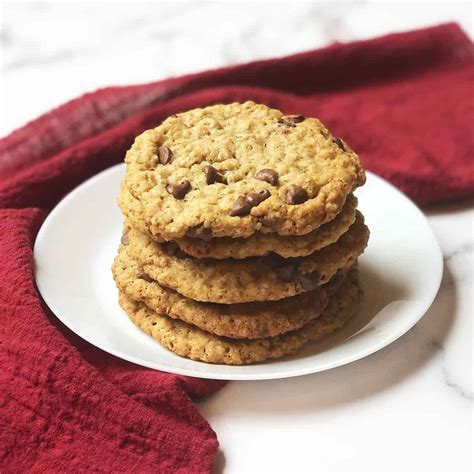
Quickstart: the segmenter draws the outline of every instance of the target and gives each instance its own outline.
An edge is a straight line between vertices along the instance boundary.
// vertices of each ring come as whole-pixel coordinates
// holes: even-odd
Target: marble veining
[[[450,251],[445,253],[444,258],[445,263],[447,263],[454,259],[460,258],[464,258],[472,254],[473,250],[473,242],[471,241],[466,242],[454,249]]]
[[[436,349],[437,352],[439,352],[442,359],[440,366],[442,378],[445,385],[451,389],[452,389],[455,394],[469,401],[473,402],[473,393],[471,389],[462,386],[458,383],[454,381],[453,377],[446,365],[445,358],[445,347],[441,342],[437,341],[431,341],[427,343],[427,345]]]
[[[458,395],[472,402],[473,400],[473,395],[472,391],[468,391],[468,390],[463,388],[452,380],[447,368],[443,365],[442,368],[443,378],[445,383],[448,387],[453,389]]]

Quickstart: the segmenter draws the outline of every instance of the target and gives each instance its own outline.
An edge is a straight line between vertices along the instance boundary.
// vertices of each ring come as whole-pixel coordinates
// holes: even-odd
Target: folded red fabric
[[[336,134],[343,137],[360,155],[365,167],[390,180],[420,204],[474,195],[473,150],[473,45],[458,26],[452,24],[343,45],[337,43],[325,49],[137,86],[106,88],[67,103],[4,138],[0,144],[0,285],[1,333],[0,448],[1,464],[7,472],[36,471],[70,471],[209,472],[219,447],[214,432],[198,412],[189,397],[209,395],[223,384],[157,372],[132,365],[99,351],[72,334],[54,318],[39,297],[34,283],[32,245],[37,231],[48,212],[64,194],[95,173],[120,161],[136,135],[173,113],[212,103],[251,100],[280,108],[285,112],[317,116]]]

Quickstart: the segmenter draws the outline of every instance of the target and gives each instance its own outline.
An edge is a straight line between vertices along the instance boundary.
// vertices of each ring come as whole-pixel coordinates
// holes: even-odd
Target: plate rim
[[[410,203],[429,231],[437,253],[436,270],[433,280],[433,286],[429,297],[417,312],[418,316],[410,317],[408,321],[388,336],[364,350],[360,351],[356,355],[341,357],[316,368],[310,366],[297,369],[288,368],[275,373],[266,373],[262,374],[252,373],[248,374],[244,373],[220,373],[219,368],[225,368],[234,367],[245,370],[246,365],[238,366],[228,366],[221,364],[210,364],[199,361],[191,361],[204,364],[208,367],[216,367],[215,373],[205,373],[198,370],[175,367],[144,361],[133,356],[97,342],[76,332],[61,316],[61,312],[52,299],[45,294],[47,292],[37,277],[37,266],[34,264],[34,279],[40,297],[59,321],[75,334],[95,347],[119,358],[143,367],[165,372],[211,380],[272,380],[302,376],[324,371],[352,363],[362,359],[386,347],[404,335],[418,323],[424,316],[433,303],[440,289],[444,267],[444,263],[441,248],[434,232],[427,218],[418,206],[400,190],[388,181],[373,172],[366,171],[367,177],[371,179],[380,180],[400,197]],[[47,234],[49,226],[56,216],[74,197],[85,189],[108,176],[125,168],[125,163],[119,163],[96,174],[86,180],[73,189],[62,198],[45,218],[35,238],[33,249],[34,262],[43,242],[47,239]],[[253,364],[249,367],[254,367],[259,364]]]

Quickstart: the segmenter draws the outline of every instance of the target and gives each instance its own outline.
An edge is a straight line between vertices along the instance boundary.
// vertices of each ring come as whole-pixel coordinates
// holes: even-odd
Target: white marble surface
[[[287,380],[230,383],[216,395],[198,405],[217,432],[222,448],[215,472],[237,473],[250,472],[465,472],[472,471],[472,397],[473,233],[474,211],[470,202],[426,210],[445,255],[445,269],[442,287],[432,307],[416,327],[389,347],[361,361],[323,373]],[[101,86],[149,81],[201,69],[300,51],[322,46],[335,40],[346,41],[448,21],[457,21],[472,35],[472,8],[469,2],[378,3],[364,2],[209,3],[205,2],[173,3],[150,2],[146,3],[85,2],[37,3],[4,2],[2,6],[1,122],[0,135],[4,135],[41,113],[73,97]]]

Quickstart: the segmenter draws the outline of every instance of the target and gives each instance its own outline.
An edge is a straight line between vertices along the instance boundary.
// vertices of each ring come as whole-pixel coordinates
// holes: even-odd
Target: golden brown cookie
[[[140,135],[126,155],[127,168],[125,182],[129,191],[141,204],[141,209],[136,214],[132,206],[123,206],[126,195],[121,198],[122,209],[133,209],[127,214],[134,228],[141,228],[140,220],[145,223],[150,235],[167,240],[203,234],[215,237],[248,237],[256,232],[290,235],[303,235],[334,219],[340,212],[348,195],[365,181],[365,175],[357,156],[341,139],[333,137],[317,119],[300,116],[285,116],[280,111],[250,102],[217,105],[190,111],[170,117],[159,126]]]
[[[328,293],[334,292],[334,283],[341,285],[344,280],[344,274],[336,282],[330,281],[331,288],[326,292],[326,285],[319,287],[312,291],[275,302],[255,302],[230,305],[198,302],[185,297],[174,291],[160,286],[157,282],[144,279],[140,267],[135,260],[128,255],[125,246],[121,246],[112,268],[114,278],[118,287],[127,297],[143,302],[151,309],[159,313],[163,313],[174,319],[179,319],[187,323],[192,324],[208,332],[221,336],[252,339],[275,336],[301,327],[320,315],[328,303]]]
[[[354,223],[356,215],[357,198],[351,194],[347,199],[342,211],[332,221],[305,235],[299,236],[281,236],[277,234],[265,234],[258,232],[247,238],[237,238],[225,237],[209,239],[206,235],[196,236],[195,238],[185,237],[175,240],[179,247],[190,256],[198,258],[224,259],[228,258],[241,259],[254,256],[264,256],[271,253],[275,253],[285,258],[306,256],[320,249],[337,241],[349,228]],[[127,189],[123,185],[119,197],[119,201],[126,216],[131,215],[134,211],[137,216],[141,215],[140,202],[131,196]],[[144,233],[149,233],[143,219],[138,219],[136,228]],[[158,239],[160,243],[165,239]]]
[[[264,256],[274,253],[286,258],[307,256],[337,241],[350,227],[354,223],[356,216],[357,199],[350,194],[342,210],[334,219],[308,234],[299,236],[281,236],[277,234],[265,234],[258,232],[247,238],[234,238],[228,237],[216,238],[206,241],[201,238],[184,237],[175,241],[184,252],[196,258],[226,259],[227,258],[242,259],[254,256]]]
[[[309,342],[318,340],[330,333],[342,327],[352,316],[356,312],[359,298],[359,290],[356,271],[351,271],[343,286],[330,300],[328,306],[321,316],[299,329],[276,337],[249,340],[247,339],[233,339],[217,336],[201,330],[194,326],[158,313],[152,310],[143,303],[134,300],[121,293],[119,299],[120,304],[131,320],[135,324],[170,350],[181,356],[196,360],[219,364],[238,365],[256,363],[271,359],[278,358],[296,352]]]
[[[172,288],[184,296],[198,301],[230,304],[257,301],[277,300],[313,290],[319,285],[326,283],[341,269],[350,267],[364,250],[367,244],[369,234],[362,215],[358,211],[356,221],[338,241],[306,257],[291,259],[284,259],[277,256],[257,257],[240,260],[229,259],[225,260],[198,259],[190,258],[173,243],[159,244],[133,228],[128,230],[128,253],[141,264],[143,271],[163,286]]]

